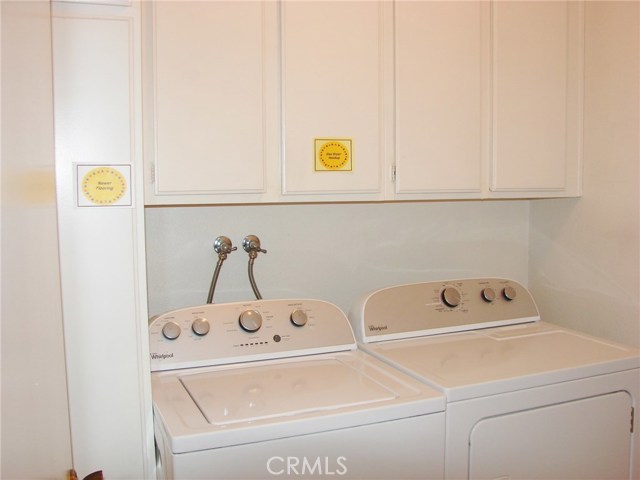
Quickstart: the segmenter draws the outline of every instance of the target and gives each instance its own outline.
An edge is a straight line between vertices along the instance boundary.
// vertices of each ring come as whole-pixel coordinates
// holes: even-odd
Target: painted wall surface
[[[584,164],[583,197],[579,199],[535,201],[531,203],[531,228],[530,285],[544,319],[626,343],[640,346],[640,216],[640,92],[640,2],[589,2],[586,6]]]
[[[2,350],[1,478],[15,480],[63,478],[72,466],[70,432],[67,396],[59,266],[55,188],[52,90],[50,5],[48,1],[2,1],[0,5],[2,39],[1,46],[2,91],[1,234],[2,286],[1,290]]]
[[[238,248],[224,263],[213,302],[253,299],[247,273],[248,256],[242,248],[242,239],[249,234],[257,234],[268,253],[259,255],[255,263],[255,277],[263,298],[308,297],[330,301],[347,311],[356,298],[368,290],[394,284],[475,276],[505,276],[526,284],[528,272],[528,202],[505,201],[469,202],[231,206],[146,208],[149,314],[154,315],[176,308],[205,303],[217,256],[213,249],[214,239],[220,235],[227,235]]]

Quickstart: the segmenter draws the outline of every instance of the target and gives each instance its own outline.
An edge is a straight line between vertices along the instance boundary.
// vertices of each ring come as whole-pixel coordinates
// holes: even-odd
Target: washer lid
[[[368,345],[367,350],[399,367],[404,371],[440,389],[447,395],[448,401],[455,401],[508,392],[626,370],[640,367],[640,352],[634,349],[542,322],[414,339],[384,342]]]
[[[400,372],[372,356],[359,351],[352,351],[283,359],[152,373],[152,382],[156,432],[164,435],[174,454],[359,426],[445,411],[446,401],[442,393]]]
[[[247,368],[203,373],[181,376],[180,380],[209,423],[216,425],[226,425],[280,417],[288,417],[314,411],[331,410],[361,405],[370,405],[394,399],[396,395],[392,390],[355,370],[337,358],[322,358],[299,363],[278,363]]]

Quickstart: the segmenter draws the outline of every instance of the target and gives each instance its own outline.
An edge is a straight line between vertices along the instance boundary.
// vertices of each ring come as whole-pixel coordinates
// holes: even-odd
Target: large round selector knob
[[[193,332],[198,335],[201,336],[207,335],[210,329],[210,325],[208,320],[204,318],[198,317],[193,322],[191,327]]]
[[[442,300],[447,306],[452,307],[456,307],[460,304],[461,298],[460,292],[456,288],[452,287],[446,287],[442,292],[441,296]]]
[[[511,301],[515,299],[517,295],[515,288],[514,288],[510,286],[506,286],[503,290],[502,293],[505,299],[509,301]]]
[[[308,318],[306,313],[303,310],[297,309],[291,313],[290,318],[291,322],[296,326],[300,327],[304,326],[307,322]]]
[[[260,313],[255,310],[246,310],[240,314],[239,321],[240,326],[247,332],[255,332],[261,328],[262,322],[262,317]]]
[[[494,301],[496,296],[495,292],[492,288],[488,287],[483,289],[481,293],[482,297],[482,298],[485,302],[490,303]]]
[[[165,324],[162,329],[162,333],[165,338],[169,340],[174,340],[180,336],[181,330],[180,326],[174,322],[169,321]]]

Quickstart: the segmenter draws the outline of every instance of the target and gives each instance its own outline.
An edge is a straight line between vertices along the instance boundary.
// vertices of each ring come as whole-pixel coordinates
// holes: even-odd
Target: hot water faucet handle
[[[215,251],[220,257],[224,256],[224,258],[233,251],[237,250],[237,247],[233,247],[231,241],[228,237],[224,236],[219,236],[215,239],[213,247]]]

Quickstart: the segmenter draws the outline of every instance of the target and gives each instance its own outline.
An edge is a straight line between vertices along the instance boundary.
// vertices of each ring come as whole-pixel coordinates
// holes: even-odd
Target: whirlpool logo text
[[[152,360],[163,360],[169,358],[173,358],[174,354],[172,353],[156,353],[154,352],[150,354]]]
[[[337,476],[346,475],[348,471],[347,466],[347,457],[341,456],[334,459],[327,457],[317,457],[313,458],[288,456],[288,457],[273,456],[269,458],[266,465],[268,472],[274,476],[324,475],[329,476],[339,475]]]

